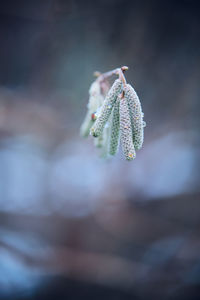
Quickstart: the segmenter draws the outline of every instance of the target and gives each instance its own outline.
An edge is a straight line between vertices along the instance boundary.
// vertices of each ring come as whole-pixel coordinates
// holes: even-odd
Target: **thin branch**
[[[126,84],[126,80],[124,74],[123,74],[127,69],[128,71],[128,67],[126,66],[124,66],[120,68],[117,68],[113,70],[103,73],[101,73],[97,71],[94,74],[94,76],[96,76],[98,81],[102,82],[103,81],[109,77],[113,75],[118,75],[121,80],[122,80],[123,84]]]
[[[124,86],[125,84],[126,86],[126,79],[124,75],[124,73],[125,69],[121,69],[124,67],[118,69],[119,80],[120,79],[121,79]]]

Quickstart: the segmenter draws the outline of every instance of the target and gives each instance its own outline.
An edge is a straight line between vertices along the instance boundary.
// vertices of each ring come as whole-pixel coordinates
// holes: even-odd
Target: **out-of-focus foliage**
[[[199,75],[200,69],[199,44],[200,22],[198,1],[157,1],[106,0],[100,1],[28,0],[14,1],[0,1],[0,205],[0,298],[5,299],[82,299],[199,299],[200,289],[200,241],[199,237],[200,223],[199,154],[199,123],[200,101]],[[139,95],[147,124],[143,147],[137,154],[137,158],[131,164],[123,160],[121,152],[113,160],[103,161],[98,156],[91,137],[86,141],[79,137],[79,128],[85,114],[89,87],[93,80],[92,75],[94,70],[105,71],[128,64],[127,81],[132,84]]]

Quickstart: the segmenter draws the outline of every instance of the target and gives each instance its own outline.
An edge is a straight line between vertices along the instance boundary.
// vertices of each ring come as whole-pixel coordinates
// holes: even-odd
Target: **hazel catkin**
[[[119,111],[120,97],[119,95],[114,105],[111,117],[111,131],[110,135],[109,150],[109,154],[111,155],[115,155],[117,152],[119,144],[119,132],[120,122]]]
[[[86,137],[89,135],[90,131],[90,129],[94,123],[96,116],[95,118],[95,113],[102,104],[104,100],[104,98],[102,94],[101,93],[101,89],[100,84],[96,79],[91,85],[89,91],[89,101],[87,105],[88,110],[87,111],[86,115],[80,129],[80,133],[82,137]]]
[[[127,161],[128,160],[133,160],[136,156],[135,150],[132,138],[132,128],[129,111],[127,100],[124,96],[123,98],[120,99],[120,110],[119,108],[120,114],[120,139],[123,153]]]
[[[102,133],[106,123],[107,122],[109,118],[114,104],[121,90],[122,86],[122,81],[119,79],[117,79],[113,84],[108,93],[105,99],[101,108],[100,113],[97,119],[92,127],[90,131],[93,136],[96,137],[100,136]]]
[[[126,85],[123,90],[125,99],[127,99],[129,109],[131,120],[133,135],[133,142],[136,150],[138,150],[142,147],[144,136],[144,128],[143,115],[140,101],[137,95],[137,94],[133,88],[130,84],[126,84]]]

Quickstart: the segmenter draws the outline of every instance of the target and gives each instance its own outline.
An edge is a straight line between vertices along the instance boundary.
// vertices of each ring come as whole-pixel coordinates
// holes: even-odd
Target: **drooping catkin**
[[[104,158],[108,156],[109,152],[109,145],[111,130],[111,121],[112,113],[108,121],[105,126],[101,135],[96,138],[94,138],[94,144],[97,148],[101,148],[100,155],[100,157],[104,157]]]
[[[102,137],[103,135],[103,141],[100,153],[100,157],[105,158],[107,158],[109,153],[109,148],[110,132],[110,126],[109,121],[111,120],[109,120],[103,130]]]
[[[140,101],[137,95],[137,94],[131,85],[127,84],[124,88],[124,96],[127,100],[129,108],[130,115],[131,117],[131,121],[133,132],[133,142],[136,150],[138,150],[142,147],[144,136],[144,132],[145,122],[143,122],[143,115]]]
[[[119,108],[120,101],[121,99],[119,95],[114,105],[111,117],[111,130],[109,146],[109,154],[111,155],[115,155],[117,152],[119,144],[119,129],[120,125]]]
[[[104,98],[102,94],[101,93],[101,89],[100,84],[98,81],[94,81],[91,85],[89,91],[89,101],[87,105],[88,110],[85,117],[80,129],[80,133],[82,137],[86,137],[89,135],[90,131],[90,129],[94,123],[94,122],[96,118],[95,113],[97,110],[102,104],[104,100]]]
[[[93,82],[90,87],[89,92],[90,98],[89,96],[88,109],[92,112],[90,113],[94,113],[102,104],[104,100],[104,98],[101,92],[101,87],[100,82],[96,80],[96,81]]]
[[[109,91],[103,103],[99,116],[92,127],[90,131],[93,136],[96,137],[100,136],[102,133],[106,123],[108,120],[112,110],[114,104],[121,90],[122,86],[122,81],[119,79],[117,79],[112,86]]]
[[[120,137],[122,149],[124,155],[127,161],[128,160],[133,160],[136,156],[135,150],[132,137],[132,128],[129,111],[127,99],[124,97],[120,99],[120,109],[119,107],[120,115]]]

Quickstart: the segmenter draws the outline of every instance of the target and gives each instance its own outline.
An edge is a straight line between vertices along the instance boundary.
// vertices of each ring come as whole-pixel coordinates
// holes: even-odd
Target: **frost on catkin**
[[[82,124],[80,129],[80,133],[82,137],[86,137],[89,135],[90,131],[90,129],[94,123],[95,119],[95,115],[94,115],[98,108],[102,105],[104,98],[102,94],[101,93],[101,89],[100,84],[98,81],[94,81],[91,85],[90,89],[89,90],[89,101],[87,105],[88,110],[86,114],[85,118]]]
[[[101,135],[105,126],[105,125],[108,120],[112,110],[114,104],[121,90],[122,85],[122,81],[118,79],[117,79],[112,86],[109,91],[105,99],[101,108],[100,113],[97,119],[92,127],[90,131],[93,136],[97,137]]]
[[[105,158],[109,157],[108,156],[108,150],[110,135],[110,126],[108,125],[106,125],[103,130],[103,144],[101,148],[100,157]]]
[[[110,116],[108,121],[105,126],[103,130],[103,132],[99,137],[95,138],[94,139],[94,145],[98,148],[100,148],[99,156],[102,158],[108,158],[109,154],[109,146],[111,130],[111,125],[110,127],[111,120],[111,116]]]
[[[127,160],[133,160],[136,156],[135,150],[132,138],[132,127],[131,123],[129,110],[127,100],[124,96],[120,101],[120,137],[122,149],[124,155]]]
[[[138,150],[142,147],[144,136],[144,127],[145,122],[143,122],[143,115],[140,101],[137,95],[137,94],[131,85],[127,84],[124,88],[124,96],[127,100],[129,108],[131,118],[131,122],[133,131],[133,142],[136,150]]]
[[[111,131],[109,147],[109,154],[111,155],[115,155],[118,149],[119,143],[119,129],[120,125],[119,114],[119,107],[120,101],[121,99],[119,95],[114,105],[111,117]]]

